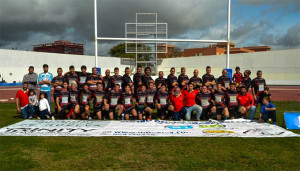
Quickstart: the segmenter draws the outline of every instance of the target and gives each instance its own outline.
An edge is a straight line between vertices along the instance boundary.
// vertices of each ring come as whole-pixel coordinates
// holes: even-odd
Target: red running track
[[[271,95],[272,95],[272,100],[277,101],[300,101],[300,86],[269,86]],[[14,100],[17,90],[21,90],[21,87],[0,87],[0,102],[4,103],[9,102],[14,102],[15,98]],[[52,102],[53,100],[53,95],[52,97]],[[53,94],[53,89],[52,92]]]

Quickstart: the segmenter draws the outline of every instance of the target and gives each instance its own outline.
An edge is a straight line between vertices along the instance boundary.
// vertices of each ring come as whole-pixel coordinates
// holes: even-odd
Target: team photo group
[[[23,80],[22,89],[16,92],[16,107],[18,112],[21,113],[23,119],[31,119],[35,117],[39,119],[80,119],[93,121],[93,119],[106,120],[149,120],[153,119],[184,120],[204,120],[213,119],[222,120],[240,118],[245,118],[253,120],[258,106],[260,110],[259,122],[267,122],[271,117],[272,123],[276,124],[276,109],[271,100],[271,95],[260,70],[256,72],[256,78],[250,80],[251,70],[245,70],[242,74],[239,67],[235,67],[235,73],[231,79],[227,75],[227,70],[222,70],[221,77],[215,78],[211,73],[212,67],[206,66],[206,73],[200,78],[199,71],[195,69],[191,78],[186,75],[186,68],[182,67],[180,71],[182,73],[177,77],[175,74],[175,68],[170,68],[170,72],[165,79],[163,71],[159,71],[158,76],[155,80],[151,77],[151,68],[138,66],[132,80],[130,68],[125,68],[125,73],[122,77],[118,67],[114,68],[114,75],[110,75],[111,71],[107,69],[104,76],[99,74],[97,68],[92,68],[92,72],[87,72],[87,67],[83,65],[80,72],[76,71],[73,65],[69,67],[69,71],[64,73],[61,67],[57,69],[57,76],[54,77],[48,70],[49,66],[44,64],[42,73],[38,75],[34,72],[34,67],[30,65],[28,74],[24,75]],[[54,102],[55,107],[55,111],[51,110],[51,102]],[[51,94],[52,87],[54,89]]]

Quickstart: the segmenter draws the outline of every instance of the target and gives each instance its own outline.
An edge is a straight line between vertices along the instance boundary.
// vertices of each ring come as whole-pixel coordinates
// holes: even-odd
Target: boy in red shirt
[[[235,69],[236,72],[233,76],[233,82],[237,84],[235,85],[238,86],[242,81],[243,76],[241,72],[240,74],[240,67],[237,66]]]

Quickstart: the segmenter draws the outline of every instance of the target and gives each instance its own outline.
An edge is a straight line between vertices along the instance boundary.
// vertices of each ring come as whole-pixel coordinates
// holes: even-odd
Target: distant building
[[[69,42],[71,41],[60,40],[58,41],[54,41],[54,43],[43,44],[35,45],[33,50],[37,52],[43,52],[54,53],[71,54],[83,55],[84,53],[84,44],[75,43]]]
[[[209,47],[200,48],[184,49],[184,53],[183,55],[184,57],[195,56],[199,56],[216,55],[220,55],[227,54],[227,43],[216,43],[218,44],[214,44],[207,46]],[[236,48],[234,43],[231,42],[230,45],[230,54],[243,53],[247,53],[265,51],[270,51],[271,48],[268,46],[256,46],[250,47]]]
[[[160,53],[158,54],[158,58],[167,58],[182,57],[184,53],[185,52],[180,51],[176,51],[175,48],[175,46],[173,45],[172,45],[161,44],[157,45],[157,51],[160,52],[166,52],[167,49],[167,53]]]

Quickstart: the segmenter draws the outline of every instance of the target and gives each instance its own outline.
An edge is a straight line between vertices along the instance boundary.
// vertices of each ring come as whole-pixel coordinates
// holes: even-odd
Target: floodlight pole
[[[230,64],[229,66],[230,52],[230,18],[231,4],[231,0],[228,0],[228,16],[227,31],[227,52],[226,65],[226,69],[230,69],[229,68]]]
[[[94,19],[95,35],[95,39],[94,37],[95,41],[95,67],[99,66],[98,65],[98,42],[97,27],[97,0],[94,0]]]

